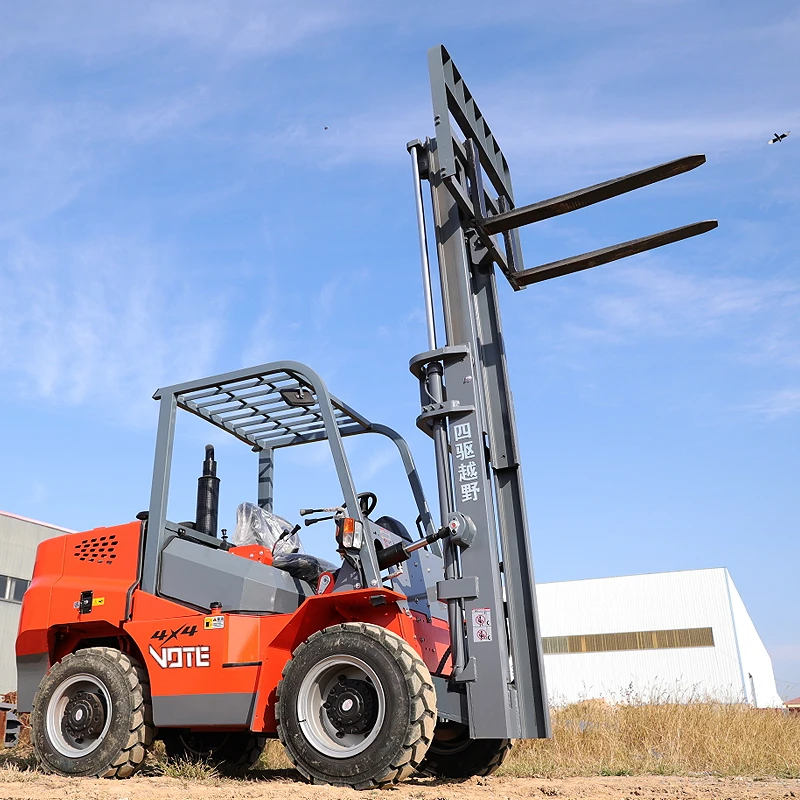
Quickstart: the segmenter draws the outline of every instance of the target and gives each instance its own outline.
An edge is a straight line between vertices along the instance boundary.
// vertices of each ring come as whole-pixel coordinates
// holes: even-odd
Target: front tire
[[[32,739],[37,758],[46,771],[66,776],[128,778],[142,765],[154,734],[148,679],[145,670],[126,654],[111,648],[94,646],[66,656],[51,668],[36,692],[31,717]]]
[[[279,737],[296,768],[310,781],[360,789],[380,787],[399,782],[411,776],[422,762],[432,739],[436,717],[436,697],[430,673],[421,658],[405,640],[379,626],[365,623],[345,623],[317,632],[296,649],[283,671],[283,679],[278,685],[276,713]]]
[[[230,776],[241,776],[256,764],[263,751],[268,737],[246,731],[226,732],[194,732],[187,730],[176,730],[162,729],[160,735],[164,742],[167,758],[171,761],[182,759],[205,762],[215,767],[220,773]]]
[[[433,741],[423,762],[418,771],[422,774],[438,778],[456,780],[479,776],[487,776],[492,774],[501,766],[512,746],[511,741],[507,739],[469,739],[469,726],[450,722],[440,722],[436,727]]]

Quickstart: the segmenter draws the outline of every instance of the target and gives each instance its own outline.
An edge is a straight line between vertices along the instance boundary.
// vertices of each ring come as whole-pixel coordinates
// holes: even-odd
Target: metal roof
[[[44,522],[13,513],[0,510],[0,516],[10,518],[24,522],[34,524],[38,526],[49,528],[67,533],[74,533],[74,530],[50,523]]]

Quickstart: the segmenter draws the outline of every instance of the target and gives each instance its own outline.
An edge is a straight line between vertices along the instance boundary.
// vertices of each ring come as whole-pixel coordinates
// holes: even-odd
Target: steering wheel
[[[372,492],[362,492],[357,494],[360,509],[362,514],[367,517],[375,510],[378,500],[377,496]]]

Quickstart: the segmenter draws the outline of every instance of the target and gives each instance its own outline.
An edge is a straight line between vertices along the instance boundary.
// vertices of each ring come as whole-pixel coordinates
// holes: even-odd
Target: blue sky
[[[3,509],[77,529],[129,521],[148,501],[157,405],[150,398],[156,387],[278,358],[305,360],[324,375],[332,391],[368,415],[406,433],[429,481],[432,449],[414,427],[418,397],[407,359],[426,347],[407,141],[433,134],[425,50],[440,41],[448,47],[510,160],[518,203],[531,202],[692,152],[706,152],[709,164],[686,176],[524,231],[528,267],[700,219],[719,218],[720,229],[695,240],[501,297],[523,454],[537,578],[544,581],[719,566],[728,568],[772,656],[782,693],[800,695],[797,559],[800,407],[799,118],[800,17],[795,3],[644,0],[478,3],[254,2],[5,2],[0,5],[0,349]],[[188,421],[179,432],[173,499],[176,519],[192,516],[195,480],[205,439],[216,442],[223,484],[223,518],[232,529],[234,506],[254,493],[252,453]],[[300,506],[334,503],[339,497],[324,453],[313,449],[281,454],[277,509],[292,519]],[[360,488],[376,489],[384,511],[399,515],[410,508],[399,470],[384,445],[355,441],[351,454]],[[311,529],[308,548],[331,554],[330,532]],[[768,137],[794,127],[796,134],[770,148]]]

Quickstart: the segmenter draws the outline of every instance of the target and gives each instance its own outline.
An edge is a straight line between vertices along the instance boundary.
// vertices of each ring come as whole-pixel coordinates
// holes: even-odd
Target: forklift
[[[231,775],[255,765],[269,737],[278,737],[298,771],[310,782],[365,788],[389,786],[417,773],[450,780],[492,774],[502,763],[515,739],[547,738],[550,728],[531,550],[515,421],[495,282],[499,272],[516,290],[706,232],[718,223],[700,222],[529,269],[523,263],[518,229],[689,171],[706,161],[703,155],[691,156],[530,205],[516,207],[507,161],[447,50],[439,45],[428,52],[436,136],[409,143],[420,244],[428,349],[409,360],[422,403],[416,426],[433,441],[437,483],[436,507],[430,508],[409,445],[397,431],[371,420],[334,395],[314,369],[294,361],[279,361],[160,388],[153,396],[160,404],[149,509],[127,524],[59,536],[39,545],[31,586],[24,596],[16,646],[20,711],[31,711],[32,741],[43,769],[62,775],[127,778],[140,768],[154,739],[162,739],[169,758],[202,758]],[[257,453],[255,501],[241,504],[233,536],[218,531],[219,483],[214,447],[205,447],[194,520],[175,522],[166,518],[177,411],[193,414]],[[337,544],[338,565],[303,552],[299,525],[275,515],[273,490],[276,450],[327,441],[341,490],[327,508],[299,509],[304,524],[328,524]],[[368,434],[386,437],[395,444],[412,491],[418,517],[404,522],[377,510],[378,497],[354,484],[343,439]],[[441,308],[435,311],[427,234],[428,222],[435,235]]]

